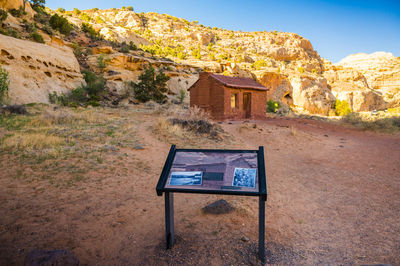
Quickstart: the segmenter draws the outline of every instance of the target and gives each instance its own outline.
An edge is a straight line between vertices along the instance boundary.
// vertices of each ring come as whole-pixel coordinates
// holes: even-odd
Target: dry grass
[[[296,136],[297,134],[297,130],[294,126],[290,126],[290,133],[292,136]]]
[[[6,150],[23,150],[27,151],[32,150],[38,150],[47,148],[51,148],[65,144],[65,142],[63,138],[57,136],[44,134],[45,133],[36,133],[18,132],[8,137],[4,138],[1,144],[1,147]]]
[[[346,123],[365,130],[380,131],[391,133],[395,133],[400,131],[400,117],[396,116],[392,116],[389,114],[384,114],[372,115],[369,113],[352,113],[342,118],[342,121]]]
[[[85,110],[81,112],[74,111],[70,109],[66,108],[60,108],[55,110],[50,108],[43,111],[40,115],[31,120],[29,125],[34,127],[43,126],[47,127],[55,125],[83,124],[90,123],[99,123],[104,121],[104,115],[95,110]]]

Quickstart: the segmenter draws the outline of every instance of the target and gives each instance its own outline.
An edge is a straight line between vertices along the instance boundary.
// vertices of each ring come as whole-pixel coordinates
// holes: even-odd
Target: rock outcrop
[[[316,114],[327,115],[332,108],[334,104],[335,98],[330,89],[328,88],[326,79],[321,77],[301,76],[290,77],[290,82],[293,88],[293,105],[298,108],[305,110],[312,114]]]
[[[337,99],[342,100],[346,100],[349,104],[353,111],[359,112],[362,111],[368,111],[376,109],[381,109],[385,108],[385,103],[380,92],[370,89],[367,81],[363,74],[354,69],[350,68],[345,68],[343,69],[333,70],[329,70],[323,73],[324,76],[327,80],[332,92]]]
[[[396,58],[393,54],[384,52],[374,52],[376,53],[369,54],[361,53],[348,56],[336,64],[335,66],[355,69],[364,75],[368,83],[370,88],[381,94],[388,107],[395,106],[400,106],[400,58]]]
[[[143,72],[146,66],[150,64],[158,71],[163,71],[170,79],[167,83],[167,87],[172,94],[178,94],[180,90],[187,90],[198,78],[198,74],[196,69],[189,65],[185,65],[166,60],[158,60],[143,56],[138,53],[134,54],[127,54],[116,52],[102,55],[107,63],[105,69],[102,70],[98,68],[98,61],[99,55],[92,55],[88,57],[88,63],[91,69],[95,71],[103,71],[107,84],[107,88],[117,94],[124,94],[127,88],[126,83],[130,81],[137,82],[139,77]]]
[[[81,85],[84,81],[78,62],[73,53],[72,49],[66,46],[51,46],[0,35],[0,61],[2,65],[9,73],[10,84],[9,91],[9,96],[12,103],[23,104],[34,102],[49,103],[48,95],[53,92],[64,93]]]
[[[265,72],[259,80],[260,83],[269,89],[267,95],[268,99],[280,102],[280,103],[289,107],[293,105],[293,89],[291,84],[286,75],[281,74],[274,72]]]
[[[20,0],[0,0],[0,8],[4,9],[8,11],[12,9],[17,9],[17,10],[21,7],[23,8],[26,13],[27,16],[31,18],[35,15],[36,12],[33,10],[29,2],[28,1]]]

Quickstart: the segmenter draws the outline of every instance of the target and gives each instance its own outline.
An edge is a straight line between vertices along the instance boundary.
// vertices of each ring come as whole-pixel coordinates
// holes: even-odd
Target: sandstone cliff
[[[384,100],[388,103],[388,106],[400,106],[400,58],[396,58],[393,54],[384,52],[374,52],[376,53],[369,54],[361,53],[348,56],[336,64],[338,66],[355,69],[364,75],[371,89],[375,90],[382,95]]]
[[[54,91],[59,93],[66,92],[79,86],[84,82],[79,65],[75,57],[71,48],[64,46],[51,46],[0,35],[0,61],[4,69],[8,70],[10,81],[9,96],[12,103],[23,104],[34,102],[39,102],[48,103],[48,94]]]

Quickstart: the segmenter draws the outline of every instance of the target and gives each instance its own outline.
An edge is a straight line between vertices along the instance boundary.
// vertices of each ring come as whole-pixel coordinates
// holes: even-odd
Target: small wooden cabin
[[[196,82],[189,88],[190,92],[190,106],[193,107],[197,106],[210,114],[212,118],[217,120],[234,119],[260,119],[265,118],[266,114],[267,88],[261,85],[256,81],[250,78],[244,78],[224,76],[206,72],[201,72],[198,81]]]

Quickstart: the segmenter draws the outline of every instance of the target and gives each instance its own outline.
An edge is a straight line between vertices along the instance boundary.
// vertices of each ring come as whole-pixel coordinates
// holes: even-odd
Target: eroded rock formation
[[[46,103],[49,101],[48,94],[54,92],[60,93],[66,92],[79,86],[84,82],[83,76],[80,72],[80,68],[71,48],[64,46],[51,46],[0,35],[0,61],[2,65],[9,73],[10,84],[9,91],[9,96],[12,103],[23,104],[34,102],[41,102]]]

